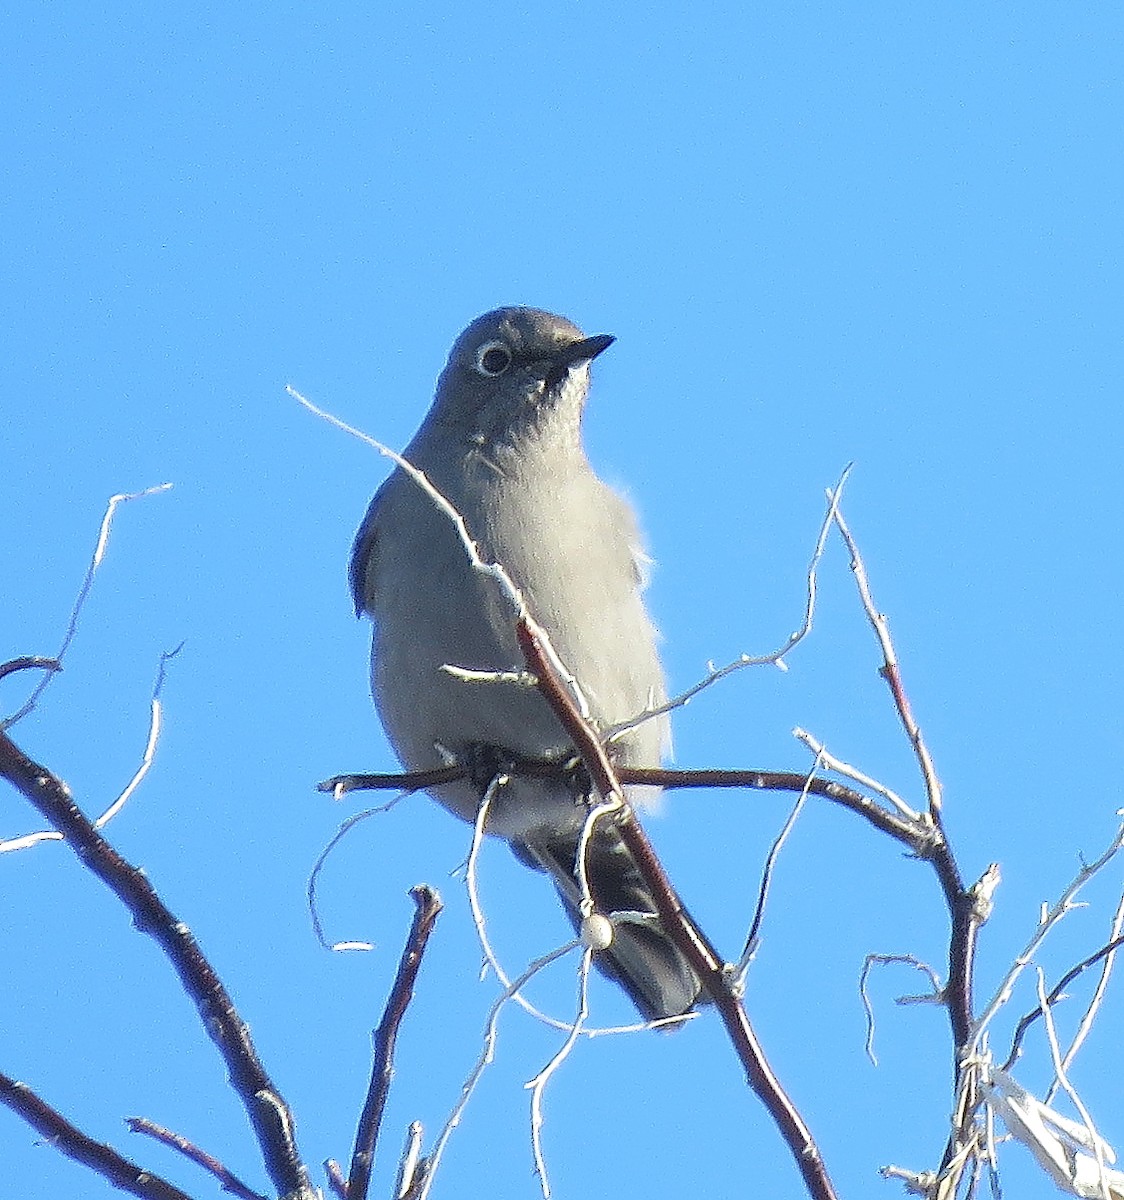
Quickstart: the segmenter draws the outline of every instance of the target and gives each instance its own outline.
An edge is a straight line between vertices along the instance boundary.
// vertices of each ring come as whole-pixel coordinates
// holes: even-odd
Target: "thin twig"
[[[806,730],[798,727],[793,730],[793,736],[812,751],[824,768],[853,780],[861,786],[870,790],[881,796],[892,805],[905,820],[916,826],[920,830],[924,830],[921,815],[914,810],[891,789],[847,763],[831,754],[822,743]]]
[[[745,977],[751,961],[757,950],[759,936],[776,861],[784,844],[795,825],[797,819],[807,801],[809,790],[807,784],[801,791],[785,822],[773,843],[763,868],[755,910],[744,945],[743,951],[735,972],[736,985],[743,989]],[[821,761],[818,754],[807,777],[808,785]]]
[[[325,935],[319,911],[318,889],[319,877],[329,857],[337,846],[354,826],[371,817],[388,812],[404,799],[411,794],[411,790],[404,790],[387,803],[352,815],[343,822],[318,856],[310,874],[306,890],[306,896],[314,933],[322,947],[333,951],[372,948],[370,943],[359,941],[329,942]]]
[[[1107,1179],[1103,1140],[1098,1133],[1087,1108],[1069,1079],[1063,1061],[1052,1012],[1046,998],[1044,975],[1041,967],[1036,967],[1035,975],[1037,992],[1047,1035],[1056,1080],[1067,1094],[1080,1116],[1096,1161],[1102,1200],[1112,1200]]]
[[[318,791],[332,794],[337,801],[354,790],[399,790],[408,793],[465,779],[469,770],[462,765],[456,764],[423,771],[391,773],[367,773],[345,774],[332,777],[317,784]]]
[[[432,1153],[428,1156],[424,1182],[415,1192],[416,1200],[426,1200],[450,1137],[459,1124],[468,1103],[485,1070],[493,1062],[498,1031],[498,1020],[504,1006],[540,971],[581,944],[574,940],[536,960],[504,990],[491,1007],[485,1024],[484,1045],[480,1055],[462,1087],[462,1092],[436,1142]]]
[[[974,1008],[972,992],[975,955],[979,930],[990,908],[990,895],[998,881],[998,868],[993,865],[971,890],[966,889],[942,822],[942,789],[936,770],[908,697],[886,616],[877,609],[859,547],[841,512],[836,509],[835,522],[848,549],[862,607],[879,645],[883,661],[879,673],[889,686],[896,711],[914,752],[927,793],[928,807],[925,818],[917,823],[930,825],[933,835],[922,856],[931,863],[941,888],[950,917],[948,981],[944,993],[952,1034],[954,1075],[958,1091],[962,1054],[971,1036]],[[954,1134],[946,1148],[942,1172],[956,1153]]]
[[[874,602],[864,564],[856,542],[841,512],[836,509],[834,518],[851,556],[851,564],[864,609],[881,647],[884,662],[880,672],[890,688],[899,717],[916,754],[928,795],[930,815],[937,821],[942,805],[942,788],[931,757],[905,691],[896,654],[885,615],[879,612]]]
[[[117,1188],[145,1200],[193,1200],[190,1196],[163,1178],[138,1166],[107,1145],[90,1138],[44,1101],[25,1084],[0,1073],[0,1101],[19,1115],[61,1153],[90,1168]]]
[[[924,998],[933,1003],[943,1000],[943,989],[938,976],[929,965],[908,954],[868,954],[864,960],[859,983],[860,995],[866,1020],[867,1032],[864,1049],[871,1064],[877,1066],[878,1060],[874,1050],[875,1022],[874,1009],[867,990],[867,983],[872,967],[877,965],[904,964],[923,972],[928,976],[933,990],[931,995]]]
[[[348,1200],[347,1180],[339,1163],[333,1159],[327,1159],[323,1164],[330,1191],[339,1200]]]
[[[844,487],[853,468],[853,463],[849,463],[844,469],[835,487],[828,490],[828,508],[820,527],[806,574],[806,593],[804,617],[799,628],[788,636],[783,645],[770,652],[755,656],[744,653],[723,666],[718,667],[708,664],[707,674],[692,686],[662,704],[648,708],[636,716],[609,729],[607,739],[610,743],[627,731],[646,721],[685,706],[696,696],[730,674],[750,667],[772,665],[787,671],[784,657],[811,634],[817,595],[819,564],[824,552],[828,535],[835,520]]]
[[[131,1117],[124,1119],[131,1132],[143,1134],[176,1151],[212,1175],[220,1184],[223,1190],[229,1192],[242,1200],[268,1200],[264,1196],[254,1191],[217,1159],[181,1135],[145,1118]]]
[[[513,619],[528,616],[527,606],[521,593],[502,564],[488,561],[483,557],[461,513],[418,467],[378,440],[320,408],[288,385],[286,392],[310,412],[359,440],[390,460],[418,486],[441,513],[452,523],[472,568],[492,580],[510,607]],[[563,663],[544,633],[544,650],[556,673],[565,680],[583,714],[588,715],[588,706],[577,681]]]
[[[419,1171],[424,1172],[426,1168],[421,1156],[421,1144],[423,1133],[423,1127],[420,1121],[414,1121],[408,1126],[405,1144],[400,1158],[394,1193],[394,1200],[404,1200],[419,1181]]]
[[[150,721],[146,742],[141,761],[126,787],[100,816],[94,822],[95,829],[101,829],[120,811],[139,786],[151,768],[160,736],[162,720],[162,708],[161,695],[166,676],[166,663],[182,650],[182,643],[175,650],[162,653],[150,703]],[[0,842],[0,853],[22,850],[46,841],[62,841],[63,835],[57,830],[42,830]]]
[[[767,771],[752,768],[683,770],[658,767],[622,767],[616,767],[616,777],[622,785],[656,786],[667,790],[686,789],[736,788],[755,791],[810,792],[845,807],[904,845],[919,857],[927,859],[940,838],[931,827],[912,823],[881,807],[876,801],[837,781],[816,777],[809,780],[807,773]],[[414,772],[337,776],[318,785],[320,791],[330,792],[346,781],[345,791],[402,789],[408,791],[465,778],[468,769],[456,766],[441,769],[440,777],[432,780],[430,772]],[[513,775],[550,778],[566,776],[568,766],[555,760],[517,759],[508,764]]]
[[[972,1055],[979,1053],[982,1038],[997,1013],[1008,1001],[1021,974],[1034,959],[1043,942],[1053,928],[1074,906],[1074,900],[1081,888],[1124,848],[1124,826],[1121,826],[1109,846],[1094,863],[1083,866],[1039,924],[1023,951],[1019,954],[974,1025],[965,1050]]]
[[[1102,959],[1102,968],[1096,986],[1076,1031],[1062,1058],[1063,1070],[1068,1071],[1092,1027],[1093,1023],[1103,1001],[1116,957],[1115,950],[1105,950]],[[1118,903],[1111,927],[1109,943],[1120,941],[1122,928],[1124,928],[1124,895]],[[1051,1103],[1060,1082],[1057,1078],[1047,1093],[1045,1103]]]
[[[399,1028],[412,998],[417,976],[429,937],[442,906],[439,894],[427,885],[420,885],[410,889],[416,911],[385,1010],[375,1034],[375,1051],[369,1088],[357,1131],[347,1187],[347,1200],[366,1200],[380,1127],[394,1071],[394,1052]]]
[[[552,1076],[569,1056],[577,1041],[588,1013],[588,983],[594,951],[587,945],[582,954],[579,972],[579,993],[578,1012],[565,1040],[543,1069],[526,1086],[532,1091],[531,1106],[531,1121],[532,1149],[536,1172],[539,1177],[543,1200],[550,1200],[551,1192],[541,1137],[544,1120],[542,1112],[542,1101],[546,1086]]]
[[[117,494],[110,498],[103,516],[96,545],[70,616],[61,646],[53,659],[56,664],[55,671],[60,670],[66,653],[76,634],[80,616],[107,548],[111,525],[118,506],[126,502],[143,498],[169,490],[173,485],[169,482],[133,493]],[[0,731],[9,728],[21,720],[31,712],[54,677],[54,671],[50,671],[36,686],[23,706],[12,716],[0,721]]]
[[[1054,1005],[1064,998],[1065,990],[1071,982],[1085,970],[1110,955],[1117,949],[1124,945],[1124,934],[1114,939],[1066,972],[1050,992],[1047,998],[1050,1005]],[[1021,1046],[1029,1027],[1042,1016],[1041,1008],[1037,1007],[1025,1014],[1017,1024],[1012,1040],[1011,1049],[1002,1069],[1006,1072],[1010,1070],[1021,1053]]]
[[[0,680],[17,672],[30,669],[40,669],[52,672],[60,671],[62,666],[57,659],[39,656],[22,656],[0,665]]]

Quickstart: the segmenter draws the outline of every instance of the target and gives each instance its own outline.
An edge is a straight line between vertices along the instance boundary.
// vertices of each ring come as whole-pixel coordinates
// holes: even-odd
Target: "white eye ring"
[[[511,350],[504,341],[496,339],[486,342],[478,349],[475,360],[475,368],[479,374],[491,378],[497,377],[505,372],[511,364],[513,356]]]

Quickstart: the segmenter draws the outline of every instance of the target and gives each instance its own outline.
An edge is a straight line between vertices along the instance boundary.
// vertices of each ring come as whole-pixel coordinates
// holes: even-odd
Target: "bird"
[[[626,500],[596,475],[582,445],[582,419],[590,386],[590,364],[615,341],[610,334],[587,336],[569,319],[538,309],[513,305],[488,312],[470,323],[453,344],[431,406],[402,456],[454,507],[483,560],[502,565],[583,695],[592,726],[603,736],[625,724],[607,744],[611,760],[622,766],[658,766],[668,746],[667,694],[655,629],[642,600],[647,562],[635,514]],[[464,821],[475,822],[488,782],[504,762],[533,759],[560,765],[575,757],[574,745],[543,696],[527,683],[512,610],[492,577],[474,569],[455,524],[400,464],[377,490],[354,540],[349,574],[356,614],[372,617],[371,684],[374,703],[395,753],[408,771],[475,763],[467,777],[428,789],[435,801]],[[646,1021],[691,1013],[703,992],[699,976],[659,922],[651,895],[611,818],[597,822],[587,851],[588,877],[596,910],[613,922],[613,941],[594,957],[599,970],[620,984]],[[492,790],[485,831],[506,840],[520,862],[550,875],[574,928],[582,927],[575,859],[591,796],[568,778],[508,774]],[[652,798],[650,789],[628,789],[633,802]]]

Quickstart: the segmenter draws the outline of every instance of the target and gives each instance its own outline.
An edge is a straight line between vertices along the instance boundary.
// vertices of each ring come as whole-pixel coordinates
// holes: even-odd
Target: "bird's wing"
[[[372,574],[370,566],[377,547],[378,511],[382,494],[381,488],[371,502],[354,540],[349,565],[349,584],[357,618],[370,611],[368,581]]]

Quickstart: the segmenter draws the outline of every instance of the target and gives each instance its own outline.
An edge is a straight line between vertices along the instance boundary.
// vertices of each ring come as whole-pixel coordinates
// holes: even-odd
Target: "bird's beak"
[[[557,367],[561,368],[568,367],[592,360],[604,351],[616,340],[613,335],[604,334],[592,336],[574,343],[564,348],[555,356],[554,361]]]
[[[602,334],[580,340],[562,348],[550,359],[550,366],[545,379],[546,391],[552,392],[561,385],[571,368],[589,362],[609,347],[615,340],[614,335]]]

